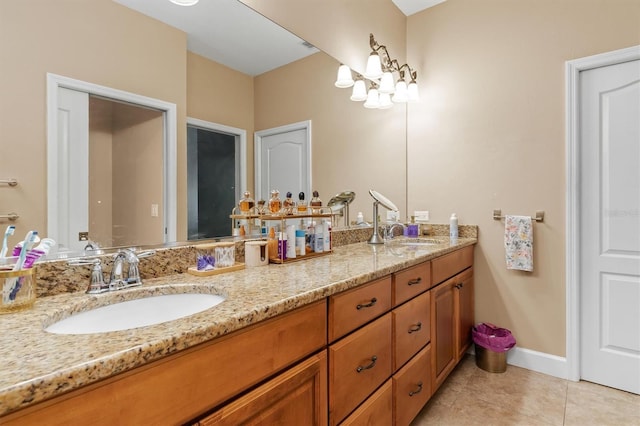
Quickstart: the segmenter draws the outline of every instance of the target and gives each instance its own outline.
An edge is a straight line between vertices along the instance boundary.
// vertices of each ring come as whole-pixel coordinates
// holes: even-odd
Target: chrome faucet
[[[74,266],[83,265],[93,265],[89,286],[86,293],[91,294],[96,294],[128,288],[142,285],[142,281],[139,271],[139,259],[155,254],[155,250],[151,250],[137,253],[132,249],[122,249],[114,257],[112,269],[108,283],[105,282],[100,259],[96,257],[91,258],[77,259],[68,261],[68,265]],[[124,262],[128,262],[128,273],[125,279],[124,268]]]
[[[139,271],[139,259],[153,255],[156,250],[151,250],[143,252],[137,253],[132,249],[122,249],[115,255],[109,282],[109,290],[112,291],[135,286],[140,286],[142,282]],[[126,280],[124,274],[124,263],[128,262],[128,272]]]
[[[388,224],[385,226],[384,235],[384,241],[388,241],[394,238],[395,235],[394,230],[398,226],[402,228],[402,232],[401,235],[403,235],[406,228],[406,227],[403,223],[399,222],[395,222]]]

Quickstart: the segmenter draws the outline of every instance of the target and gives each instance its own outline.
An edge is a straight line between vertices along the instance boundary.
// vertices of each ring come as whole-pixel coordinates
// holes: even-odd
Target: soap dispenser
[[[450,218],[450,240],[454,240],[458,238],[458,219],[455,213],[453,213]]]

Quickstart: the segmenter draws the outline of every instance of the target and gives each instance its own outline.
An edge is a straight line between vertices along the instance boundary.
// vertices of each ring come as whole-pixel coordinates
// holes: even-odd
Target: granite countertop
[[[448,237],[438,237],[442,244],[419,246],[352,244],[335,248],[330,255],[279,265],[246,269],[207,277],[179,274],[145,280],[143,287],[98,295],[89,295],[78,292],[38,298],[33,308],[23,312],[0,315],[2,366],[0,373],[0,416],[162,358],[168,355],[218,337],[394,272],[477,242],[476,238],[460,238],[453,244]],[[45,327],[75,312],[106,304],[153,294],[183,293],[182,292],[219,294],[227,299],[215,307],[191,316],[165,323],[130,330],[86,335],[56,335],[44,331]]]

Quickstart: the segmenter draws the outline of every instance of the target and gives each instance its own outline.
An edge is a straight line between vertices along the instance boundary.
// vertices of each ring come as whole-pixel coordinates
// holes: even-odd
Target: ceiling
[[[167,0],[112,0],[118,3],[179,29],[187,33],[187,46],[188,50],[251,76],[256,76],[319,51],[314,47],[309,45],[288,31],[257,13],[237,0],[201,0],[196,5],[188,7],[176,5]],[[401,11],[407,16],[446,0],[392,0]]]

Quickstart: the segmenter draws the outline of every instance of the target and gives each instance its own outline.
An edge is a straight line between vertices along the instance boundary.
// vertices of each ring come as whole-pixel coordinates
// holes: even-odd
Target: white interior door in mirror
[[[79,232],[88,232],[88,163],[89,137],[88,126],[89,112],[88,103],[89,97],[87,93],[59,87],[58,92],[58,148],[57,152],[58,174],[56,182],[57,188],[57,209],[55,221],[57,232],[51,236],[52,229],[49,236],[57,241],[60,247],[64,247],[72,250],[82,250],[87,242],[79,241]]]
[[[307,121],[277,128],[256,132],[256,199],[269,200],[271,190],[279,189],[281,200],[289,190],[295,200],[299,192],[305,192],[306,200],[310,200],[311,182],[311,121]]]

